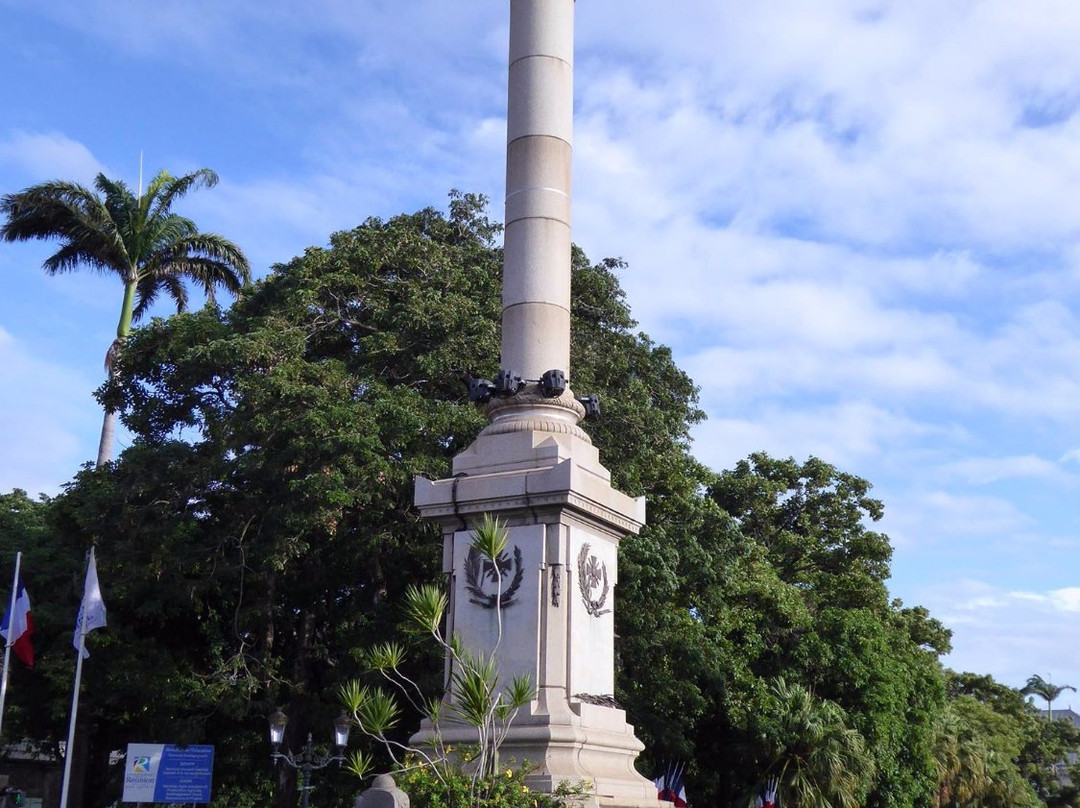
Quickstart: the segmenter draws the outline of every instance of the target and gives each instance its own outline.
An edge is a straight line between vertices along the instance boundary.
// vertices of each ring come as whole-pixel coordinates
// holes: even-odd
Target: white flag
[[[106,609],[102,596],[98,580],[94,550],[92,547],[84,587],[84,593],[77,619],[73,640],[73,644],[76,649],[81,649],[83,658],[87,658],[89,654],[85,647],[85,642],[81,642],[80,634],[84,635],[95,629],[106,626]]]

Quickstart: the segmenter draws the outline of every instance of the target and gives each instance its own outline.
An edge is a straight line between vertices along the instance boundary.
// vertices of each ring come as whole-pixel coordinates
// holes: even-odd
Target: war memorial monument
[[[593,443],[578,423],[598,406],[595,399],[573,393],[570,362],[571,196],[574,0],[511,0],[501,352],[498,378],[473,382],[472,396],[483,403],[490,422],[471,445],[454,459],[451,479],[416,479],[415,504],[424,518],[440,524],[444,542],[444,569],[450,582],[449,631],[458,634],[467,648],[488,649],[501,637],[497,658],[503,678],[527,673],[537,685],[537,698],[517,716],[502,747],[502,755],[537,767],[529,782],[548,792],[564,781],[594,783],[591,806],[656,806],[656,788],[636,771],[633,762],[643,747],[614,700],[614,614],[619,540],[645,524],[645,503],[616,491]],[[500,561],[499,592],[481,570],[471,546],[473,525],[488,513],[508,526],[508,550]]]

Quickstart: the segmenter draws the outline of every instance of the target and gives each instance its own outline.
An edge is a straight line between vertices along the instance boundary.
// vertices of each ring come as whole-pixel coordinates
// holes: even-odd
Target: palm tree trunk
[[[111,460],[112,450],[115,438],[115,434],[117,417],[117,412],[113,410],[106,410],[104,416],[100,438],[96,464],[96,468],[100,468],[106,464]]]
[[[132,324],[134,304],[137,287],[137,277],[131,276],[125,282],[125,290],[121,313],[117,328],[116,334],[117,340],[122,341],[129,336]]]
[[[121,312],[117,327],[116,338],[106,356],[106,367],[111,381],[114,375],[114,364],[118,353],[123,343],[130,334],[137,283],[137,278],[130,277],[126,282]],[[100,468],[111,460],[115,436],[118,412],[106,409],[103,421],[96,464],[96,468]]]

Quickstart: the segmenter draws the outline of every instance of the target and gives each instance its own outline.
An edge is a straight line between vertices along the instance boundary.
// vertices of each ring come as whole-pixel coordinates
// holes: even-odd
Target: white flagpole
[[[65,764],[59,808],[66,808],[68,800],[71,770],[74,753],[74,741],[85,644],[87,615],[85,585],[79,613],[79,644],[77,656],[77,662],[67,743],[65,751]],[[93,546],[89,554],[91,560],[88,564],[87,570],[94,557]]]
[[[2,680],[0,680],[0,728],[2,725],[8,678],[11,647],[13,643],[11,637],[14,627],[17,592],[21,562],[21,550],[16,555],[15,570],[8,613],[8,636],[6,640],[3,661]]]

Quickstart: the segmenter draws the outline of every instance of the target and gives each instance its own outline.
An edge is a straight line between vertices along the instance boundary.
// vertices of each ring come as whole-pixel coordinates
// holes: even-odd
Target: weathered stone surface
[[[383,774],[375,777],[372,786],[357,796],[353,804],[353,808],[409,808],[410,802],[408,795],[397,787],[393,777],[388,774]]]

